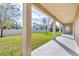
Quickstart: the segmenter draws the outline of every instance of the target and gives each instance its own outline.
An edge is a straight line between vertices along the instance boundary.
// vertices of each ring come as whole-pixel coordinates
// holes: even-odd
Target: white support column
[[[62,27],[62,32],[64,35],[65,29],[64,24]]]
[[[31,4],[29,3],[24,3],[23,6],[23,56],[30,56],[31,54]]]
[[[53,20],[53,39],[56,39],[56,22],[57,21]]]
[[[60,23],[60,30],[59,28],[60,35],[61,37],[61,28],[62,28]]]

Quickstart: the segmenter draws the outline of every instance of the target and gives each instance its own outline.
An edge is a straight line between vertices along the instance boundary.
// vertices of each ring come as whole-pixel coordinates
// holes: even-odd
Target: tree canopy
[[[3,34],[3,29],[6,28],[11,28],[11,27],[15,25],[13,24],[17,24],[16,21],[17,19],[18,21],[21,15],[20,5],[18,4],[5,3],[1,3],[0,6],[0,23],[1,35],[2,38]]]
[[[7,27],[9,24],[9,28],[12,21],[13,23],[13,20],[18,19],[18,21],[20,16],[21,16],[20,12],[20,8],[19,7],[18,8],[19,4],[15,4],[7,3],[4,3],[0,4],[0,23],[1,27],[0,25],[1,28],[5,26]]]

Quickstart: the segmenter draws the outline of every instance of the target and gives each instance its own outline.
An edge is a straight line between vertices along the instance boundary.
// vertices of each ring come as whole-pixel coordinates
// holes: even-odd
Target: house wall
[[[62,29],[64,34],[72,34],[72,24],[65,24],[67,25],[63,25],[63,29]]]
[[[74,38],[76,41],[79,47],[79,12],[78,10],[75,18],[73,22],[73,32]]]

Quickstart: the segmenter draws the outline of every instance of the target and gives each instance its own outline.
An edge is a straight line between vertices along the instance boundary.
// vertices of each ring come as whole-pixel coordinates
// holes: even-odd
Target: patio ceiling
[[[60,3],[62,4],[58,3],[43,3],[37,4],[39,3],[36,4],[34,3],[35,6],[39,8],[46,13],[53,17],[55,17],[55,19],[56,19],[62,23],[63,24],[68,24],[72,23],[76,14],[78,8],[78,4],[70,3],[62,3],[64,4]]]

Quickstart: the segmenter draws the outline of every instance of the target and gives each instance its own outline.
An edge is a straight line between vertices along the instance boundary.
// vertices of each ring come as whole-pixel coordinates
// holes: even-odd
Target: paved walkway
[[[62,34],[62,36],[70,39],[74,39],[74,36],[70,34]]]
[[[32,52],[32,56],[79,56],[79,49],[75,41],[75,40],[70,39],[66,37],[61,36],[63,37],[59,37],[55,40],[52,40],[38,48],[33,51]]]

